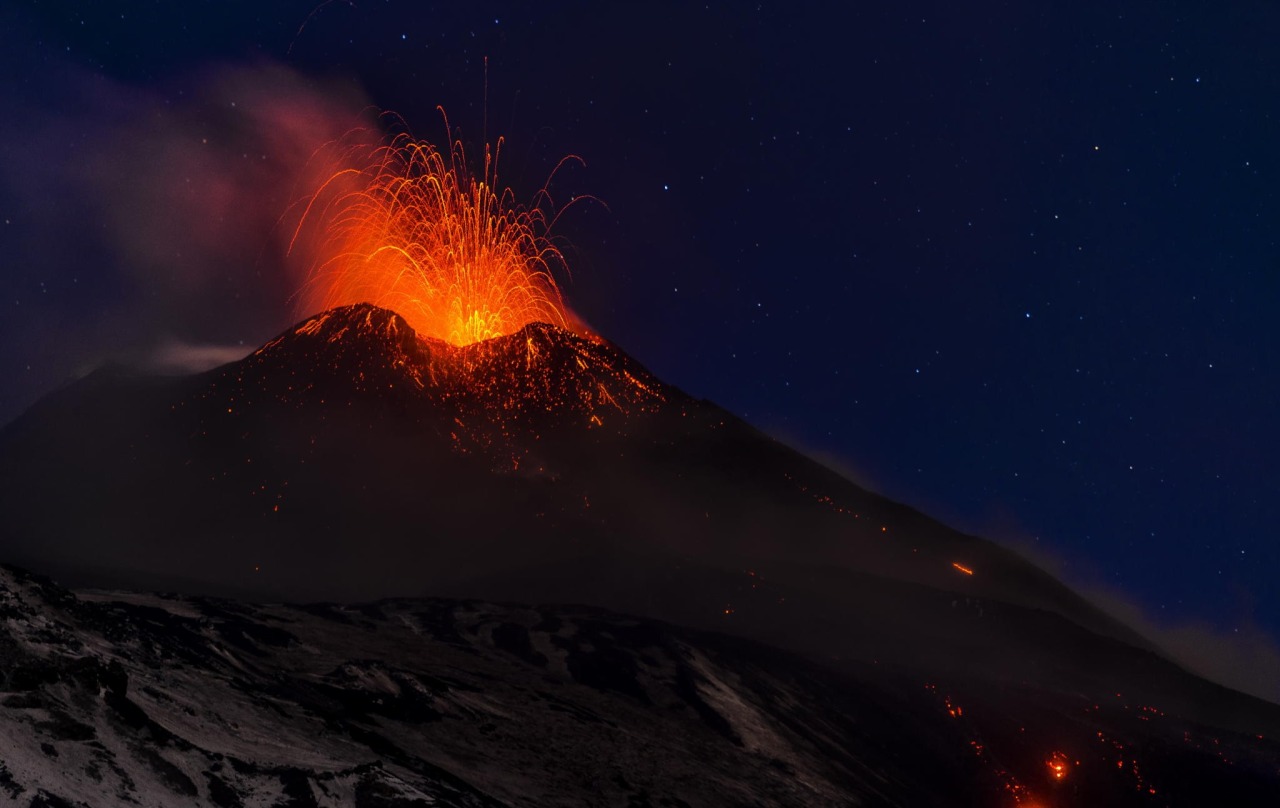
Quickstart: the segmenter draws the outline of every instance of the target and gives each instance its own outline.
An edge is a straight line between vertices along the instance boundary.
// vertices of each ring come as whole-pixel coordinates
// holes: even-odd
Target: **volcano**
[[[566,770],[564,760],[528,751],[537,734],[500,732],[487,742],[473,708],[461,737],[413,729],[423,703],[442,716],[441,666],[467,674],[452,692],[484,691],[488,722],[549,720],[514,708],[539,678],[556,682],[553,703],[580,718],[566,731],[578,755],[615,729],[643,723],[648,740],[608,748],[657,761],[662,738],[692,721],[712,735],[693,753],[746,804],[1263,804],[1280,789],[1280,707],[1200,679],[1042,570],[1012,552],[865,490],[708,402],[668,386],[606,339],[543,324],[461,347],[417,335],[397,313],[365,304],[330,310],[301,322],[244,359],[192,377],[155,377],[122,367],[106,367],[43,399],[0,433],[0,559],[59,580],[37,584],[17,568],[9,572],[10,645],[36,662],[9,664],[6,685],[85,728],[58,744],[101,744],[108,733],[141,769],[130,777],[205,804],[249,804],[234,790],[280,781],[315,800],[335,781],[370,804],[681,804],[682,794],[713,802],[717,791],[682,786],[691,766],[632,768],[606,788],[593,773],[539,780],[534,771]],[[227,676],[256,701],[255,737],[309,738],[303,715],[314,716],[346,744],[272,769],[270,745],[237,739],[235,778],[210,769],[220,748],[176,713],[178,681],[228,704]],[[54,793],[36,755],[24,763],[28,785],[9,775],[9,795]],[[396,781],[423,803],[368,801]],[[317,649],[332,667],[298,662],[299,647]],[[58,643],[34,629],[43,618],[66,629]],[[348,604],[381,602],[382,606],[248,606],[268,602]],[[222,657],[227,624],[244,649]],[[353,608],[372,639],[349,637]],[[40,720],[12,730],[36,745]],[[129,701],[122,681],[151,689]],[[187,774],[165,777],[156,755]]]

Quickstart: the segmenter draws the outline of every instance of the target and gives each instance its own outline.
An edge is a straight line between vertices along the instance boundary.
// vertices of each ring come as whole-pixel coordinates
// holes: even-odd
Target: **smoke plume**
[[[47,85],[38,91],[12,86],[0,92],[5,115],[0,127],[0,242],[11,299],[0,332],[0,370],[11,383],[0,399],[0,423],[8,420],[40,394],[108,359],[188,368],[211,357],[245,353],[291,323],[304,260],[284,260],[301,203],[329,171],[324,146],[357,129],[373,131],[371,110],[361,91],[349,83],[312,79],[275,63],[219,67],[146,86],[121,84],[69,64],[51,68]]]

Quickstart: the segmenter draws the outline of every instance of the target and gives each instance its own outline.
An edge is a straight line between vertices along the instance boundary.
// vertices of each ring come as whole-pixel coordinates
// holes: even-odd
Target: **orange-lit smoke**
[[[545,185],[529,207],[517,205],[512,190],[500,186],[496,170],[503,139],[492,148],[485,143],[482,173],[478,177],[469,170],[461,141],[454,141],[447,153],[403,133],[380,147],[346,147],[340,157],[347,165],[334,171],[309,198],[289,250],[294,253],[304,232],[313,233],[314,248],[306,281],[298,297],[300,316],[344,305],[367,302],[399,312],[419,334],[461,346],[515,332],[532,321],[567,327],[570,319],[554,275],[567,270],[561,253],[548,237],[550,198]]]

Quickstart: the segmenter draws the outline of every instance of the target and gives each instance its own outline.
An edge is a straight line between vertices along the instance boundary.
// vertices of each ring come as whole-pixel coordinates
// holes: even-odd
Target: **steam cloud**
[[[0,329],[0,371],[13,382],[0,397],[0,422],[6,422],[41,394],[109,359],[176,369],[203,367],[212,357],[243,355],[293,322],[293,296],[306,260],[284,260],[300,202],[332,167],[314,157],[321,148],[354,128],[371,126],[370,106],[353,85],[309,79],[283,66],[265,63],[254,66],[227,66],[144,89],[113,82],[70,65],[54,66],[48,86],[33,94],[13,87],[0,91],[0,102],[8,113],[0,131],[0,239],[12,299],[0,301],[8,310]]]

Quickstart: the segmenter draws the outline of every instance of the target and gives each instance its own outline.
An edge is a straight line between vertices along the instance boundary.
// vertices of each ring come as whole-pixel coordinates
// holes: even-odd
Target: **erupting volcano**
[[[0,760],[0,790],[39,805],[99,804],[107,792],[135,805],[321,804],[365,806],[548,804],[670,804],[1099,805],[1271,804],[1280,778],[1280,707],[1210,684],[1167,660],[1145,639],[1018,555],[864,489],[715,406],[665,383],[604,337],[575,328],[553,277],[567,268],[548,236],[554,207],[545,188],[524,208],[496,180],[500,139],[474,176],[458,141],[445,152],[401,134],[380,147],[358,147],[307,196],[291,247],[313,261],[298,300],[305,316],[247,357],[190,377],[152,377],[108,366],[45,398],[0,433],[0,560],[58,576],[81,594],[0,565],[0,734],[28,752]],[[236,601],[101,591],[105,586],[234,597]],[[250,601],[347,603],[254,607]]]
[[[514,191],[500,184],[497,171],[503,140],[484,145],[483,166],[479,177],[470,171],[462,141],[453,139],[446,153],[403,132],[381,147],[347,147],[342,162],[357,164],[332,173],[309,199],[289,247],[292,254],[304,229],[318,231],[318,251],[300,295],[300,314],[308,315],[339,306],[367,302],[399,312],[418,334],[460,346],[510,334],[535,321],[568,328],[571,320],[554,277],[566,269],[563,256],[548,236],[554,206],[545,184],[527,207],[516,203]]]

